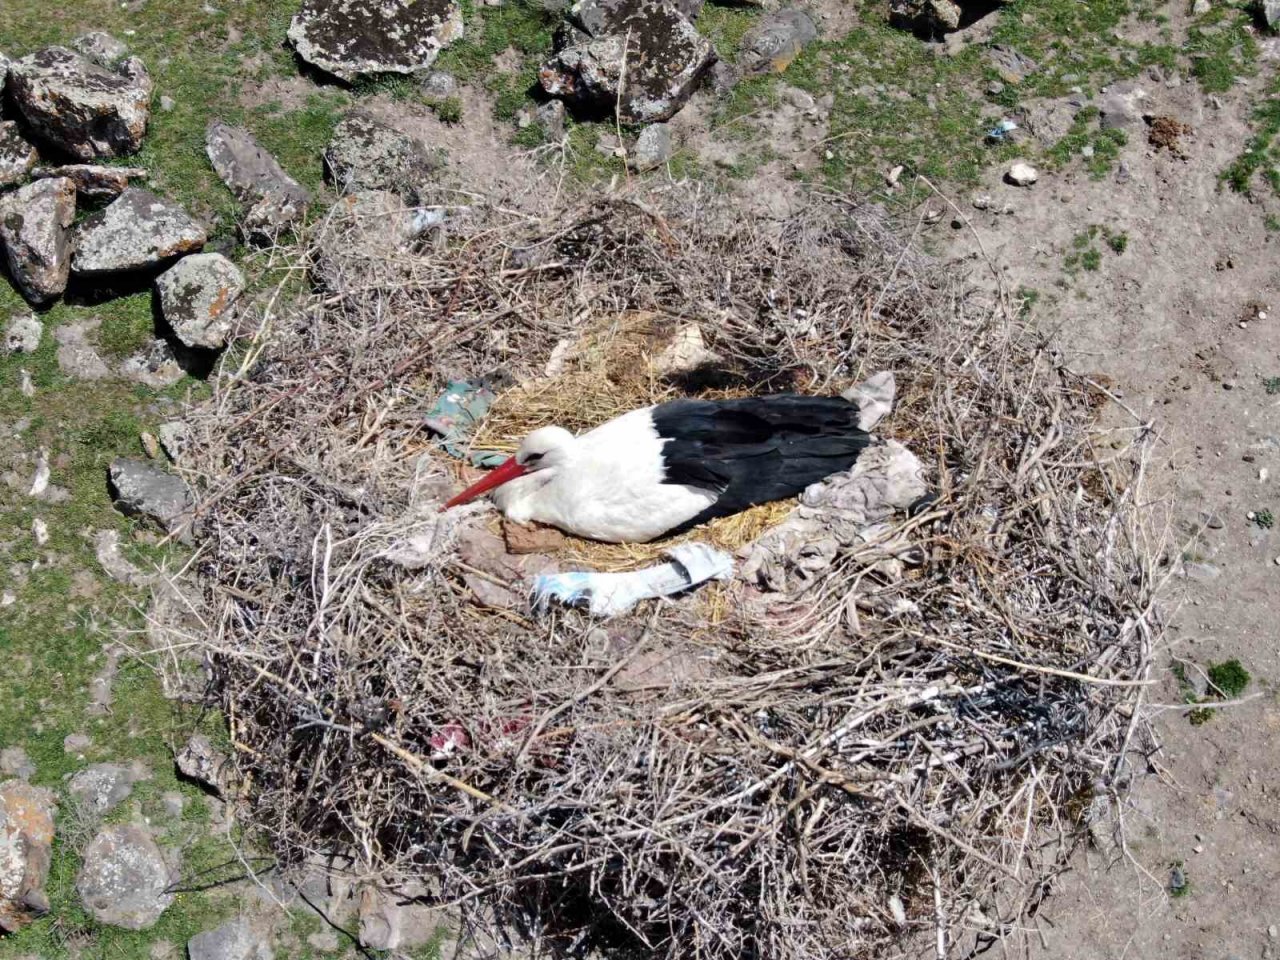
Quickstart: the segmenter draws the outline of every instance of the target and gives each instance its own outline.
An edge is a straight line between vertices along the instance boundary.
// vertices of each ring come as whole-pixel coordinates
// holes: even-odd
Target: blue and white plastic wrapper
[[[592,616],[607,618],[625,613],[641,601],[681,593],[707,581],[728,579],[733,574],[734,560],[729,554],[702,543],[688,543],[675,546],[665,553],[670,562],[636,571],[617,573],[583,571],[541,575],[534,579],[532,587],[532,604],[535,610],[544,611],[552,600],[568,605],[584,605]]]

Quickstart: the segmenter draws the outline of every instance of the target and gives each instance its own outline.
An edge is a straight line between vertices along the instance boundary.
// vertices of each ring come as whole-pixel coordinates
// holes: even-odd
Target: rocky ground
[[[0,908],[0,958],[328,956],[371,950],[434,957],[449,933],[434,911],[399,905],[370,887],[283,883],[244,839],[234,816],[238,788],[225,777],[226,726],[160,682],[141,650],[156,566],[182,563],[190,494],[167,466],[182,456],[181,402],[202,396],[209,371],[261,317],[264,302],[295,290],[271,249],[310,217],[392,217],[392,245],[432,226],[415,204],[430,185],[512,197],[695,177],[735,193],[750,212],[781,216],[806,189],[868,192],[954,269],[1019,295],[1071,365],[1103,375],[1163,438],[1153,491],[1174,503],[1167,543],[1170,639],[1151,698],[1164,748],[1124,808],[1126,848],[1097,839],[1034,921],[1039,955],[1118,957],[1132,952],[1267,959],[1280,950],[1280,810],[1275,783],[1279,656],[1272,632],[1280,565],[1274,475],[1280,464],[1280,281],[1274,267],[1280,224],[1276,40],[1262,10],[1209,0],[1186,7],[1135,0],[1015,0],[1002,6],[917,2],[706,5],[697,0],[476,5],[437,0],[413,6],[411,29],[393,30],[378,10],[350,18],[335,0],[266,0],[176,8],[153,0],[48,4],[11,0],[0,8],[0,233],[6,277],[0,288]]]

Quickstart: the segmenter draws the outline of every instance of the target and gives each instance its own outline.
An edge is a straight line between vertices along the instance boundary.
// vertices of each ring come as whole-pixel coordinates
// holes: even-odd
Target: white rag
[[[627,612],[642,600],[680,593],[708,580],[725,580],[733,574],[734,561],[731,556],[704,543],[685,543],[665,551],[671,562],[640,570],[622,573],[579,571],[543,575],[533,578],[532,600],[535,610],[544,610],[553,599],[567,605],[586,604],[589,614],[599,617],[610,617]]]

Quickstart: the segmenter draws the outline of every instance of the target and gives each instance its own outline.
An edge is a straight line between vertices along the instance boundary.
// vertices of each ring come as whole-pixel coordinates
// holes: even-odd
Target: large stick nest
[[[213,398],[191,414],[194,436],[184,468],[204,493],[192,580],[201,627],[177,640],[205,650],[252,795],[252,815],[287,863],[327,853],[469,916],[567,951],[620,948],[647,956],[787,960],[864,956],[923,933],[942,951],[1009,932],[1047,887],[1091,806],[1122,780],[1153,639],[1153,578],[1138,499],[1144,459],[1141,425],[1103,429],[1105,389],[1059,366],[1001,295],[978,293],[907,247],[874,214],[826,200],[781,225],[744,221],[714,196],[682,191],[643,199],[615,195],[539,217],[476,204],[442,233],[395,257],[367,257],[325,225],[296,267],[323,281],[300,309],[277,311],[249,352],[217,378]],[[894,522],[919,561],[902,576],[885,576],[876,550],[846,550],[783,597],[737,581],[638,609],[635,617],[596,625],[574,610],[541,616],[477,605],[452,539],[434,512],[459,470],[431,441],[421,421],[445,382],[504,368],[528,395],[559,343],[596,343],[614,320],[639,314],[699,325],[723,360],[713,375],[654,381],[640,342],[633,362],[586,385],[583,363],[561,374],[581,389],[549,407],[586,425],[641,400],[689,392],[834,391],[880,369],[896,374],[899,404],[878,430],[907,444],[925,463],[934,502]],[[413,563],[392,561],[413,543]]]

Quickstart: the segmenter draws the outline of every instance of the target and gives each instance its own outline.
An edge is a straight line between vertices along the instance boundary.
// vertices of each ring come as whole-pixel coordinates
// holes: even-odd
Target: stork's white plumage
[[[493,490],[497,506],[513,521],[546,523],[581,537],[609,542],[646,542],[755,505],[796,495],[811,484],[850,467],[870,438],[858,425],[858,406],[844,399],[786,394],[724,401],[680,400],[632,411],[576,437],[560,427],[543,427],[526,437],[515,456],[447,503],[448,508]]]

